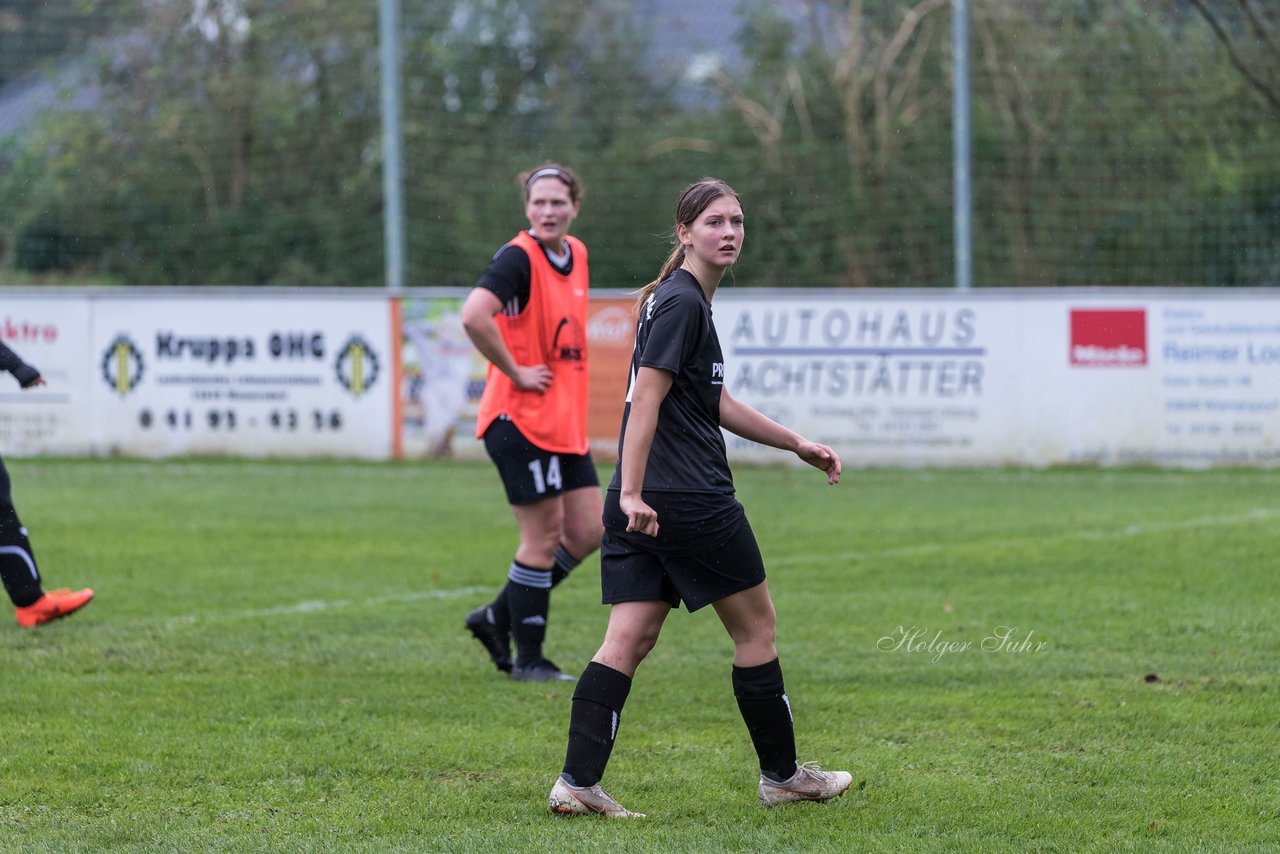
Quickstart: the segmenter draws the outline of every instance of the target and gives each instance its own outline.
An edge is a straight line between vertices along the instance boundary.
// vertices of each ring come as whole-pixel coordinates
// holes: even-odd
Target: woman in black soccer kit
[[[685,188],[676,206],[676,245],[661,272],[639,295],[636,339],[620,440],[619,462],[604,503],[604,537],[601,552],[603,602],[612,605],[604,642],[578,681],[573,698],[565,765],[551,792],[550,808],[557,813],[636,817],[599,788],[636,669],[655,644],[667,614],[683,600],[690,612],[711,604],[735,644],[731,684],[760,762],[759,798],[766,807],[797,800],[824,801],[844,793],[853,779],[848,772],[824,772],[811,763],[797,765],[791,713],[775,645],[776,619],[758,546],[735,493],[721,428],[753,441],[789,451],[826,474],[830,485],[839,482],[842,463],[833,448],[811,442],[733,398],[724,383],[724,361],[712,318],[711,303],[723,274],[739,257],[744,236],[743,213],[738,195],[725,183],[708,177]]]
[[[497,467],[520,532],[520,542],[507,574],[508,582],[494,601],[469,613],[464,625],[484,646],[496,666],[517,681],[573,681],[542,654],[551,591],[578,563],[598,549],[601,536],[601,492],[586,433],[588,394],[586,326],[589,280],[587,248],[567,231],[578,213],[582,188],[570,169],[551,163],[519,175],[529,227],[500,249],[461,309],[462,322],[474,345],[490,362],[477,419],[477,434]],[[511,661],[510,637],[514,636],[517,656]]]
[[[34,627],[71,614],[88,604],[94,595],[92,589],[44,591],[32,548],[12,500],[9,474],[0,458],[0,575],[5,589],[16,609],[17,622],[23,627]],[[0,341],[0,370],[13,374],[22,389],[31,389],[46,384],[37,368],[27,364],[7,346]]]

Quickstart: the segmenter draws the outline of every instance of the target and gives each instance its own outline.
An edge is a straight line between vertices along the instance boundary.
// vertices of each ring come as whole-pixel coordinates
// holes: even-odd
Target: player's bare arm
[[[632,389],[629,415],[622,449],[620,507],[628,516],[628,532],[639,532],[656,537],[659,529],[657,514],[643,499],[642,491],[648,459],[657,425],[660,406],[673,385],[674,375],[669,372],[654,368],[642,367],[638,370]]]
[[[743,438],[783,450],[792,451],[802,460],[827,474],[829,484],[833,485],[839,482],[842,466],[838,454],[827,445],[811,442],[788,428],[774,421],[748,405],[733,398],[727,388],[722,388],[720,404],[720,419],[722,427]]]
[[[494,319],[504,306],[493,292],[483,288],[475,288],[470,292],[461,309],[461,319],[468,336],[479,351],[520,389],[544,392],[551,386],[552,372],[545,364],[523,366],[518,364],[508,348]]]

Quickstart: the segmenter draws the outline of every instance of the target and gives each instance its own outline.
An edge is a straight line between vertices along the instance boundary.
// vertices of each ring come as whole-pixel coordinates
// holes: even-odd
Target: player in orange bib
[[[587,438],[588,374],[586,330],[589,278],[586,246],[567,232],[580,209],[581,185],[570,169],[550,162],[517,177],[523,190],[528,227],[500,249],[462,307],[461,317],[469,338],[490,363],[477,418],[477,433],[498,470],[519,527],[520,542],[507,574],[507,583],[494,601],[468,614],[465,627],[481,642],[497,667],[519,681],[574,681],[543,655],[551,589],[601,545],[602,497]],[[514,662],[509,651],[512,636],[517,650]]]

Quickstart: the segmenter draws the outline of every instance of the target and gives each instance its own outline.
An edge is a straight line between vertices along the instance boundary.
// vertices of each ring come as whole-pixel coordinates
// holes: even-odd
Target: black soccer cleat
[[[516,665],[510,672],[511,678],[516,681],[547,682],[556,681],[576,682],[576,677],[563,672],[552,662],[544,658],[531,665],[525,666]]]
[[[465,626],[482,645],[497,668],[504,673],[512,673],[512,661],[510,653],[510,639],[508,627],[499,627],[493,619],[491,606],[485,605],[471,612],[466,617]]]

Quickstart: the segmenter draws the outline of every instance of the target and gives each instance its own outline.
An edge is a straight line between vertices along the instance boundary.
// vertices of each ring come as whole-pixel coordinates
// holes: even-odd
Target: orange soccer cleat
[[[86,588],[75,591],[66,588],[47,592],[39,599],[29,606],[16,608],[17,623],[22,627],[33,627],[70,615],[85,606],[92,600],[94,593],[92,589]]]

